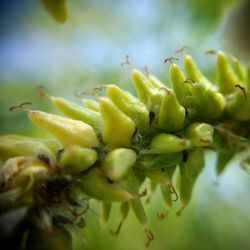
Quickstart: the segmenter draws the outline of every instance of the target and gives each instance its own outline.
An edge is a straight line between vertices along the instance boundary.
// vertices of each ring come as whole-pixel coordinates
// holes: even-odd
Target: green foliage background
[[[128,53],[134,65],[141,69],[145,66],[167,84],[168,80],[168,68],[163,62],[164,58],[174,55],[176,49],[186,44],[193,48],[189,51],[212,81],[215,77],[213,73],[214,57],[205,55],[205,50],[214,49],[232,50],[227,42],[226,28],[232,10],[239,7],[242,1],[230,0],[211,1],[177,0],[114,1],[110,0],[80,1],[81,0],[69,1],[68,5],[69,17],[66,23],[60,24],[51,18],[39,1],[22,1],[3,1],[1,20],[0,59],[0,82],[1,86],[0,97],[0,134],[11,133],[31,134],[37,136],[47,136],[30,124],[23,112],[8,112],[8,108],[24,101],[32,101],[34,108],[54,111],[47,101],[36,95],[36,88],[40,85],[45,86],[46,92],[80,102],[73,94],[74,91],[86,91],[98,85],[113,83],[133,92],[129,67],[119,65]],[[208,152],[206,169],[202,174],[197,184],[191,204],[179,219],[175,214],[180,205],[176,204],[168,217],[164,221],[157,220],[156,213],[165,211],[164,205],[160,202],[158,190],[146,207],[150,223],[150,228],[154,233],[155,239],[149,249],[250,249],[249,233],[250,229],[249,201],[250,193],[249,176],[239,166],[236,158],[219,181],[219,185],[215,185],[214,156],[213,152]],[[114,211],[110,222],[106,227],[99,224],[98,204],[94,204],[88,212],[86,220],[87,226],[81,231],[74,231],[75,249],[144,249],[145,237],[143,230],[131,213],[118,237],[111,236],[110,230],[115,228],[119,221],[118,211]]]

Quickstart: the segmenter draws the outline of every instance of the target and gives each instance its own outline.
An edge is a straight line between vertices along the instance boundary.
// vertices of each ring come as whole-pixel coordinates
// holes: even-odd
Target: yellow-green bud
[[[73,174],[71,175],[77,174],[89,168],[96,162],[97,158],[97,154],[95,150],[87,148],[83,148],[75,145],[71,145],[67,147],[66,147],[63,152],[58,163],[60,167],[63,174]]]
[[[139,70],[134,69],[132,72],[132,79],[135,87],[138,94],[139,100],[145,104],[149,110],[154,112],[157,113],[159,108],[161,98],[160,98],[162,94],[161,91],[153,85]]]
[[[136,126],[143,133],[148,133],[151,131],[149,117],[149,112],[146,107],[145,104],[140,101],[135,97],[129,93],[125,91],[124,91],[115,85],[108,85],[107,88],[107,94],[108,96],[119,109],[133,120]]]
[[[178,165],[182,159],[183,157],[183,155],[181,151],[178,152],[165,154],[145,154],[140,156],[139,163],[146,169],[151,168],[153,169],[158,168],[156,169],[162,168],[166,168],[170,167],[174,165]]]
[[[209,120],[216,119],[218,119],[222,114],[224,110],[225,106],[225,99],[223,95],[215,90],[211,88],[207,88],[205,87],[200,83],[193,83],[193,86],[191,90],[192,94],[196,101],[196,108],[198,112],[199,117],[202,117]]]
[[[184,107],[188,107],[190,106],[191,90],[192,86],[189,85],[191,84],[185,83],[185,78],[184,74],[179,66],[175,64],[171,64],[170,69],[170,71],[171,85],[180,104],[184,106]]]
[[[165,154],[172,153],[181,151],[185,149],[188,149],[191,145],[190,141],[184,138],[181,138],[175,135],[169,134],[159,134],[153,138],[151,143],[150,146],[150,151],[155,153],[162,154],[160,153]]]
[[[82,101],[85,107],[94,111],[99,112],[100,110],[99,103],[97,101],[89,99],[83,99]]]
[[[101,221],[104,225],[105,224],[108,222],[110,215],[112,207],[112,202],[104,201],[103,201],[100,203],[101,207]]]
[[[105,158],[102,167],[108,178],[114,181],[116,181],[120,179],[133,167],[137,157],[135,152],[131,149],[123,148],[117,148],[108,153]]]
[[[233,158],[234,154],[231,152],[218,152],[217,154],[216,171],[218,175],[222,174],[224,171],[226,167],[232,158]]]
[[[210,124],[204,123],[191,123],[193,124],[189,125],[185,131],[185,137],[189,139],[191,141],[191,145],[197,147],[209,146],[210,145],[213,143],[213,136],[214,128]]]
[[[31,121],[36,125],[46,130],[51,133],[65,146],[69,145],[74,144],[84,147],[88,147],[89,148],[98,146],[99,142],[95,132],[93,128],[87,124],[81,121],[77,121],[72,119],[55,115],[40,111],[28,111],[28,115]]]
[[[161,82],[158,78],[153,75],[149,75],[148,78],[148,79],[151,83],[156,89],[167,88],[167,86]]]
[[[215,87],[200,71],[195,63],[193,59],[190,55],[186,55],[184,58],[184,64],[186,75],[187,77],[191,79],[195,82],[202,84],[205,88],[212,89],[216,88]]]
[[[100,105],[100,111],[102,115],[104,123],[103,134],[103,141],[107,144],[117,147],[125,147],[129,146],[133,135],[135,131],[135,125],[133,121],[120,110],[118,109],[112,101],[106,98],[101,98],[99,99]]]
[[[183,207],[187,206],[191,198],[192,194],[193,188],[199,175],[203,169],[205,164],[204,159],[204,150],[200,148],[196,148],[188,153],[188,157],[187,161],[180,163],[179,166],[180,169],[179,176],[180,191],[179,191],[181,202],[182,200],[183,206]]]
[[[229,114],[236,119],[242,121],[249,121],[250,119],[250,92],[244,88],[242,90],[238,90],[231,95],[228,99],[226,106],[226,109]]]
[[[86,107],[83,107],[66,100],[67,99],[52,96],[48,96],[49,98],[57,109],[67,116],[73,119],[82,121],[90,125],[91,126],[98,132],[102,130],[102,121],[100,113]]]
[[[46,144],[43,143],[37,139],[24,136],[12,135],[3,135],[5,136],[0,136],[0,157],[1,159],[5,159],[16,156],[35,156],[39,158],[47,160],[50,163],[55,163],[56,158],[54,152],[53,152],[48,148]]]
[[[123,183],[117,182],[111,182],[100,169],[99,169],[95,167],[89,170],[81,179],[79,184],[81,188],[86,194],[92,198],[94,198],[100,200],[100,201],[121,202],[136,198],[137,196],[133,194],[132,194],[124,188]]]
[[[159,111],[158,122],[159,127],[167,132],[172,132],[180,130],[183,127],[185,119],[185,108],[179,104],[179,103],[175,95],[172,91],[166,90],[161,90],[164,92],[162,98]]]
[[[220,92],[226,95],[231,93],[235,91],[235,85],[239,83],[240,80],[234,72],[229,63],[228,59],[223,52],[218,52],[217,57],[217,82],[216,80]]]

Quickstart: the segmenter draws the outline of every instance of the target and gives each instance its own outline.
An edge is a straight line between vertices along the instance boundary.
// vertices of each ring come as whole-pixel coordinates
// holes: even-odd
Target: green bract
[[[205,165],[204,152],[208,148],[217,152],[216,174],[222,174],[230,160],[238,153],[244,154],[243,166],[249,165],[250,154],[250,88],[249,71],[234,58],[228,58],[223,52],[217,53],[216,85],[207,79],[201,72],[191,56],[187,55],[184,59],[185,74],[177,64],[170,64],[171,89],[154,76],[147,76],[136,69],[132,69],[132,79],[138,96],[134,96],[115,85],[106,85],[106,96],[99,96],[94,100],[83,100],[84,107],[70,102],[65,99],[42,94],[48,97],[58,111],[62,112],[65,116],[24,109],[33,124],[53,134],[53,139],[40,139],[17,135],[5,135],[0,137],[0,157],[4,163],[1,168],[0,191],[0,212],[3,217],[10,212],[14,212],[25,205],[30,213],[24,214],[25,225],[24,232],[34,230],[23,240],[21,245],[30,244],[27,249],[40,242],[43,250],[58,244],[60,240],[65,241],[64,249],[70,249],[70,238],[64,225],[77,226],[85,226],[84,213],[90,199],[99,201],[102,209],[101,216],[104,223],[108,222],[113,202],[120,202],[120,222],[114,234],[118,234],[130,208],[143,226],[147,239],[148,246],[154,236],[148,228],[148,219],[143,207],[143,197],[148,195],[146,191],[141,190],[141,186],[150,180],[150,193],[160,185],[163,201],[169,210],[180,196],[182,209],[190,202],[195,184]],[[60,1],[62,9],[57,13],[53,12],[52,1],[44,1],[47,8],[60,20],[64,20],[64,1]],[[47,232],[56,234],[57,238],[54,242]],[[40,239],[35,232],[42,232]],[[176,179],[179,184],[176,190]],[[41,242],[47,240],[47,245]],[[176,173],[178,178],[173,178]]]

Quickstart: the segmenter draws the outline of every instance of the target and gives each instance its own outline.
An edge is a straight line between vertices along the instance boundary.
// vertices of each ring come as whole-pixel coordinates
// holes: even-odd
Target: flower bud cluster
[[[32,123],[52,134],[54,139],[40,139],[17,135],[6,135],[0,137],[0,153],[4,163],[1,169],[0,212],[4,213],[22,206],[28,207],[31,227],[36,227],[39,232],[56,230],[62,238],[68,237],[64,226],[69,224],[78,225],[84,213],[74,214],[76,210],[83,210],[90,198],[100,202],[103,222],[108,222],[113,202],[121,202],[120,210],[121,220],[117,229],[113,233],[118,234],[130,208],[143,226],[147,239],[147,246],[153,239],[153,234],[148,228],[148,219],[143,207],[142,199],[149,196],[158,185],[161,190],[163,199],[168,211],[175,201],[180,200],[181,206],[178,214],[189,204],[195,184],[205,165],[204,154],[206,149],[215,150],[218,156],[216,169],[218,174],[222,173],[230,160],[238,153],[246,152],[246,159],[249,159],[250,113],[250,80],[246,68],[237,61],[229,59],[223,52],[217,52],[217,78],[214,84],[201,73],[190,55],[184,57],[185,74],[177,64],[170,64],[171,89],[152,75],[148,76],[136,69],[132,69],[132,79],[137,93],[137,97],[114,85],[105,85],[106,96],[97,96],[96,100],[83,100],[83,106],[72,103],[65,99],[44,94],[53,105],[62,115],[56,115],[37,110],[25,110]],[[140,188],[146,181],[150,183],[149,192]],[[34,221],[42,222],[39,226]],[[161,213],[160,218],[165,217]]]

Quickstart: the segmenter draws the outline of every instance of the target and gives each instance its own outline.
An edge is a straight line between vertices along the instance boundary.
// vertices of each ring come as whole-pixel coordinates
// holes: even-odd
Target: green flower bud
[[[89,99],[84,99],[82,100],[85,107],[94,111],[99,112],[100,112],[100,110],[99,103],[97,101]]]
[[[165,169],[165,175],[169,178],[170,182],[170,184],[168,185],[164,185],[162,184],[160,185],[161,189],[161,193],[163,198],[166,205],[166,206],[170,208],[172,206],[172,202],[178,200],[178,195],[175,189],[172,184],[172,179],[177,167],[176,165],[169,168]],[[173,199],[173,194],[176,197],[174,198]]]
[[[106,98],[100,98],[100,110],[104,121],[103,136],[103,141],[107,144],[117,147],[125,147],[129,146],[132,138],[135,131],[135,125],[133,121],[120,110],[117,108],[113,102]]]
[[[46,178],[47,174],[48,176],[48,170],[47,166],[44,166],[41,162],[38,164],[27,167],[21,171],[12,179],[11,184],[13,185],[11,185],[13,189],[17,188],[21,188],[25,190],[26,191],[32,188],[35,183],[36,180],[39,179]]]
[[[137,198],[139,199],[134,199],[129,201],[129,202],[134,213],[137,218],[142,225],[146,227],[148,223],[147,215],[146,215],[145,211],[141,202],[141,199]]]
[[[134,69],[132,72],[132,79],[135,87],[138,94],[139,100],[145,104],[149,110],[154,112],[157,113],[159,108],[161,98],[160,98],[162,94],[160,90],[157,88],[138,70]]]
[[[78,105],[66,100],[67,99],[52,96],[48,96],[51,101],[56,108],[68,117],[73,119],[82,121],[88,124],[94,128],[96,132],[98,132],[102,130],[102,120],[101,115],[100,113],[88,108]]]
[[[139,164],[143,166],[144,169],[153,169],[157,168],[158,169],[162,168],[166,168],[170,167],[174,165],[178,165],[181,161],[183,157],[183,155],[181,151],[178,152],[166,154],[149,154],[141,155],[139,160]]]
[[[117,148],[108,153],[105,158],[102,167],[108,178],[114,181],[116,181],[120,179],[125,175],[127,174],[128,170],[132,168],[133,167],[137,157],[135,152],[131,149],[123,148]]]
[[[215,86],[202,74],[195,63],[193,59],[190,55],[186,55],[184,58],[184,64],[185,70],[187,77],[191,79],[195,82],[202,84],[203,87],[204,85],[204,88],[213,89],[214,89]]]
[[[246,83],[247,81],[247,70],[244,65],[239,62],[235,57],[231,56],[230,55],[229,59],[233,68],[233,69],[237,76],[240,80],[241,82]]]
[[[217,119],[221,116],[224,110],[225,106],[225,100],[224,96],[213,89],[204,87],[201,83],[193,83],[193,86],[191,90],[192,94],[196,101],[196,108],[199,116],[204,118],[208,120],[212,120]]]
[[[180,130],[184,125],[185,117],[185,108],[179,104],[176,97],[172,91],[164,90],[163,89],[164,94],[163,94],[160,106],[158,121],[158,124],[161,129],[163,129],[168,132],[172,132]]]
[[[231,93],[235,91],[235,84],[239,83],[240,80],[234,72],[229,63],[228,59],[225,55],[224,53],[220,52],[217,55],[217,83],[220,92],[226,95]]]
[[[56,2],[53,0],[41,0],[43,4],[46,9],[51,15],[54,19],[61,23],[64,23],[67,19],[68,14],[67,13],[66,0],[57,0]]]
[[[244,88],[240,89],[242,90],[238,90],[231,95],[227,102],[226,107],[227,112],[233,117],[238,120],[243,121],[249,121],[250,119],[250,92]]]
[[[112,202],[110,202],[104,201],[100,203],[101,207],[101,221],[104,225],[105,224],[108,222],[110,215],[112,207]]]
[[[3,135],[5,136],[0,136],[0,158],[5,159],[16,156],[35,156],[41,159],[44,159],[53,164],[56,160],[55,154],[43,143],[38,140],[29,137],[14,135]]]
[[[81,121],[77,121],[72,119],[59,116],[40,111],[28,111],[28,115],[31,121],[36,125],[46,130],[51,133],[65,146],[69,145],[74,144],[84,147],[89,147],[87,148],[98,146],[99,142],[97,137],[92,127],[85,123]]]
[[[193,87],[188,84],[184,83],[185,79],[185,77],[181,69],[178,65],[174,64],[171,64],[170,69],[170,71],[171,85],[180,104],[184,106],[185,107],[189,106],[189,100],[188,100],[191,96],[191,88]]]
[[[132,194],[124,188],[124,183],[120,182],[112,182],[107,178],[106,178],[104,173],[99,169],[95,167],[95,168],[90,169],[81,179],[80,183],[79,184],[81,188],[86,194],[92,198],[97,199],[101,201],[105,201],[116,202],[116,201],[121,202],[136,198],[138,197],[133,194]]]
[[[227,152],[228,153],[222,152],[218,152],[217,154],[216,171],[218,175],[221,175],[224,171],[226,167],[232,158],[233,158],[234,154],[230,152],[229,153]]]
[[[158,78],[152,75],[150,75],[149,74],[148,79],[153,86],[153,87],[157,88],[155,89],[167,88],[167,86],[161,82]]]
[[[6,182],[11,181],[11,180],[25,169],[31,167],[43,167],[47,168],[47,167],[46,163],[40,160],[35,157],[14,157],[7,160],[1,169],[1,172],[3,176],[4,181]]]
[[[179,175],[179,181],[180,189],[179,191],[181,202],[182,200],[183,208],[187,206],[191,198],[193,189],[199,175],[203,169],[205,164],[204,159],[204,150],[200,148],[199,148],[189,151],[189,152],[187,161],[180,163],[179,166],[180,170]]]
[[[165,185],[169,185],[171,184],[171,180],[174,172],[176,168],[176,166],[172,166],[167,168],[149,169],[145,169],[144,174],[152,181],[159,184]]]
[[[10,192],[12,203],[16,199],[21,198],[20,202],[27,204],[31,203],[33,198],[32,194],[32,190],[35,183],[39,180],[44,179],[48,176],[49,170],[47,165],[42,161],[34,157],[17,157],[13,158],[10,158],[4,165],[1,170],[4,182],[9,184],[8,185],[11,191],[19,190],[12,195]]]
[[[147,239],[146,246],[149,246],[154,237],[152,233],[148,228],[148,219],[142,204],[140,199],[129,200],[132,209],[135,215],[139,221],[144,227],[145,235],[146,233]]]
[[[161,185],[161,194],[164,201],[167,207],[170,207],[168,208],[172,207],[172,200],[171,191],[171,187],[168,185]]]
[[[213,143],[213,134],[214,130],[212,125],[205,123],[192,123],[192,124],[188,126],[188,127],[185,131],[185,136],[191,141],[191,145],[197,147],[209,146],[210,145]]]
[[[96,162],[97,158],[97,154],[95,150],[84,148],[75,145],[71,145],[67,147],[66,147],[63,152],[60,158],[58,163],[60,167],[63,174],[73,174],[71,175],[77,174],[89,168]]]
[[[152,139],[150,146],[150,152],[152,152],[158,154],[166,154],[178,152],[189,148],[191,145],[190,141],[186,139],[178,137],[174,135],[170,134],[159,134]]]
[[[124,202],[122,203],[121,203],[119,211],[120,217],[121,218],[117,228],[115,231],[111,231],[112,234],[118,235],[120,231],[123,224],[123,223],[127,217],[129,212],[130,206],[129,202]]]
[[[108,85],[107,90],[107,94],[108,96],[113,102],[121,111],[132,119],[138,129],[143,133],[148,133],[151,131],[149,117],[149,112],[146,107],[144,103],[141,102],[135,97],[129,93],[125,91],[124,91],[115,85]]]

